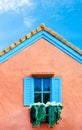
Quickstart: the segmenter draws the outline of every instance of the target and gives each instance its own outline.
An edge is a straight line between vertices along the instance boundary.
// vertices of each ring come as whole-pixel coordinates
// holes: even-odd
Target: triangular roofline
[[[82,51],[78,48],[73,45],[65,39],[63,38],[58,34],[50,29],[44,26],[46,25],[42,24],[40,26],[28,34],[21,38],[17,41],[12,44],[7,48],[0,52],[0,63],[2,63],[11,57],[19,52],[25,48],[29,46],[41,38],[43,38],[50,42],[50,43],[54,45],[61,50],[70,56],[77,61],[82,64]]]

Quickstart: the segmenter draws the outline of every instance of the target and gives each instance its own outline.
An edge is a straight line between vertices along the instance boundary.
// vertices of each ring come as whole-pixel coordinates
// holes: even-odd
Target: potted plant
[[[30,106],[30,120],[32,124],[33,128],[34,126],[38,126],[39,127],[41,123],[41,122],[45,122],[48,123],[49,127],[54,127],[56,123],[57,124],[58,122],[61,118],[60,114],[61,116],[61,111],[63,107],[61,103],[49,102],[45,103],[47,104],[41,103],[35,103]]]
[[[32,124],[33,128],[34,126],[38,126],[39,128],[40,124],[40,123],[44,121],[46,117],[46,108],[44,103],[35,103],[31,105],[30,108],[30,120]]]
[[[61,103],[56,103],[54,102],[50,103],[52,102],[47,102],[46,105],[46,110],[47,122],[49,126],[50,127],[54,127],[56,123],[57,125],[58,122],[61,118],[60,114],[61,116],[61,111],[63,107]]]

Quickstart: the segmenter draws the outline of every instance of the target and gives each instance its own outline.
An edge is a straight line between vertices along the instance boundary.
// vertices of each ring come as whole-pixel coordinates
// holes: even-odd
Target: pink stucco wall
[[[33,44],[29,47],[25,49],[0,65],[0,130],[35,130],[39,128],[32,128],[31,124],[30,123],[29,112],[28,108],[23,106],[23,81],[24,77],[31,76],[32,73],[37,72],[54,72],[54,76],[58,77],[62,77],[62,99],[64,107],[63,111],[62,112],[62,119],[59,124],[54,127],[53,130],[82,130],[82,80],[82,65],[76,61],[60,50],[55,47],[47,41],[43,39],[41,39],[34,44]],[[51,129],[53,128],[48,128],[48,124],[42,124],[39,129],[42,130],[46,129],[45,130]]]

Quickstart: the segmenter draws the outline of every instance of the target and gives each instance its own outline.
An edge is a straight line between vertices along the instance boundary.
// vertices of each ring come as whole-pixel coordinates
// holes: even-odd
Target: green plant
[[[58,122],[61,118],[60,114],[61,116],[61,111],[63,107],[61,103],[49,102],[45,103],[47,104],[41,103],[35,103],[30,106],[30,120],[31,122],[33,127],[36,126],[38,126],[39,127],[42,121],[43,123],[44,121],[48,123],[49,127],[54,127],[56,123],[57,124]]]
[[[31,105],[30,108],[30,114],[31,122],[33,127],[36,126],[38,126],[39,127],[41,122],[43,122],[45,120],[46,116],[46,108],[44,103],[35,103]]]
[[[47,115],[47,119],[48,117],[47,121],[49,125],[49,127],[54,127],[56,123],[57,125],[58,122],[61,118],[60,114],[61,116],[61,111],[63,107],[62,104],[53,102],[52,103],[48,102],[46,105]]]

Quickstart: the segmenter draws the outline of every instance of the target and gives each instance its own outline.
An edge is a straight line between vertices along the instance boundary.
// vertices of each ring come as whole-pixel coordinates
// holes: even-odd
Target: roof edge
[[[43,25],[42,23],[39,27],[27,34],[23,37],[13,43],[8,47],[6,48],[2,51],[0,51],[0,57],[4,55],[4,54],[8,52],[23,42],[27,39],[28,39],[39,32],[43,30],[44,30],[49,33],[62,42],[74,50],[78,53],[82,55],[82,51],[71,43],[72,42],[69,42],[57,33],[53,31],[49,28],[45,27],[44,23]]]
[[[80,54],[82,54],[82,52],[79,48],[75,46],[70,42],[69,42],[64,38],[56,32],[55,32],[50,29],[45,27],[44,30],[48,32],[59,40],[74,50]]]

